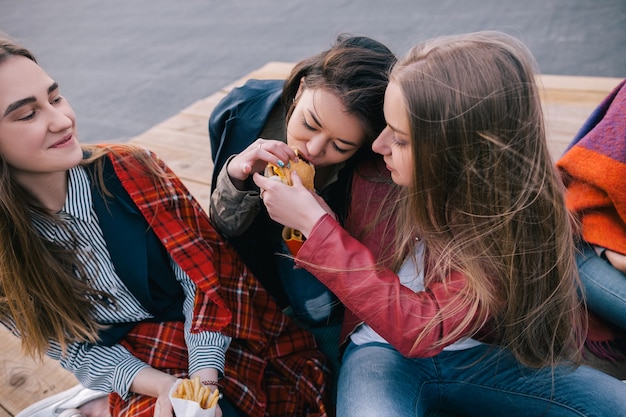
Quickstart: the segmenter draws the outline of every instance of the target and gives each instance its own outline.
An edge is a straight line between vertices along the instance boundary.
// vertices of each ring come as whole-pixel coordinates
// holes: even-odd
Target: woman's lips
[[[73,136],[73,134],[70,134],[64,137],[60,140],[52,145],[51,148],[54,148],[61,147],[68,143],[72,140]]]

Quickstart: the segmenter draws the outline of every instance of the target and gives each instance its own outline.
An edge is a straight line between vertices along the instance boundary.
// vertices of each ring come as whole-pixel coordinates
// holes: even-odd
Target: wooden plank
[[[57,362],[45,357],[42,363],[22,354],[20,340],[9,332],[6,328],[0,325],[0,337],[2,349],[0,349],[0,384],[2,388],[0,392],[0,410],[4,409],[10,415],[14,415],[31,404],[52,395],[59,393],[76,385],[77,381],[71,373],[61,368]]]
[[[208,137],[200,137],[197,135],[191,135],[180,132],[171,131],[170,130],[155,130],[141,136],[142,137],[132,141],[135,144],[140,145],[155,152],[181,179],[188,179],[200,183],[210,184],[211,173],[213,169],[213,165],[210,153],[210,145],[208,141]]]
[[[204,210],[208,213],[209,212],[210,198],[210,184],[205,183],[201,183],[191,180],[187,180],[183,179],[183,184],[187,187],[189,191],[200,204]]]
[[[538,79],[544,112],[548,137],[548,143],[552,157],[556,161],[562,154],[590,115],[602,101],[622,80],[616,78],[542,75]]]
[[[214,108],[223,97],[226,96],[226,92],[222,91],[217,92],[204,99],[197,101],[188,107],[184,109],[181,113],[192,115],[203,118],[207,123],[206,127],[204,125],[205,130],[200,133],[206,133],[208,126],[208,120],[211,113]]]
[[[622,78],[604,77],[576,76],[569,76],[544,74],[539,77],[543,90],[550,90],[554,91],[559,90],[563,90],[571,92],[591,92],[608,93],[623,80]]]

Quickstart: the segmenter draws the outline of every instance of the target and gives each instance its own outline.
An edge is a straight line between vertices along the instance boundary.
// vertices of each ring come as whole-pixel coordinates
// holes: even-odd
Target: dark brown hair
[[[348,114],[356,116],[360,122],[366,135],[364,146],[359,150],[359,154],[371,153],[371,144],[385,127],[383,108],[384,94],[388,81],[389,71],[396,61],[395,55],[384,45],[368,37],[343,34],[338,37],[331,48],[296,64],[284,85],[282,100],[288,110],[287,119],[293,111],[295,98],[302,81],[306,88],[321,88],[336,95],[344,105]]]

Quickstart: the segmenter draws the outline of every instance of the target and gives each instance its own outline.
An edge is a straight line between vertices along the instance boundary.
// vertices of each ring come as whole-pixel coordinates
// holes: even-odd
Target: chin
[[[76,144],[68,155],[67,157],[68,165],[71,165],[70,168],[73,167],[77,165],[83,160],[84,156],[83,151],[80,145],[79,145],[77,141]]]
[[[408,181],[394,173],[392,173],[391,178],[392,176],[392,181],[399,186],[406,187],[410,185]]]

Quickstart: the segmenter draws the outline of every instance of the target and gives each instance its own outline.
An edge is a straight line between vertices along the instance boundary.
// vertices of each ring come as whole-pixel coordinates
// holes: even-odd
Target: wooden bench
[[[288,75],[293,64],[284,62],[271,62],[227,86],[207,98],[199,100],[172,117],[160,123],[129,141],[153,150],[178,174],[202,205],[208,209],[212,165],[208,135],[208,118],[215,105],[234,87],[242,84],[248,79],[282,79]],[[0,417],[12,417],[30,404],[74,386],[77,382],[73,375],[61,368],[57,363],[46,358],[41,363],[21,354],[20,341],[0,325]],[[601,101],[621,80],[616,78],[578,77],[543,75],[539,80],[543,86],[542,93],[548,128],[551,153],[554,159],[558,158],[590,114]]]

